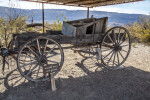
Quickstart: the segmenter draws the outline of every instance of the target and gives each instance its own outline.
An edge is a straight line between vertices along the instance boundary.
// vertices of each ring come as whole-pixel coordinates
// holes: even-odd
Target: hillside
[[[104,17],[109,17],[109,25],[123,25],[135,22],[136,21],[138,21],[138,18],[142,16],[146,16],[147,15],[135,14],[130,14],[118,13],[112,12],[96,11],[90,11],[90,16],[93,15],[95,15],[93,16],[97,18]],[[85,10],[73,10],[57,9],[45,9],[45,21],[52,23],[53,22],[56,20],[56,16],[61,17],[61,14],[64,14],[68,20],[74,20],[79,19],[86,18],[87,11]],[[31,14],[35,13],[34,18],[34,22],[42,22],[42,10],[40,9],[27,10],[23,9],[19,10],[21,9],[16,9],[16,11],[20,12],[20,11],[27,15],[31,15]],[[8,12],[9,8],[5,7],[0,7],[0,13]],[[60,18],[61,21],[63,21],[63,18]],[[29,19],[29,24],[31,21],[31,19]],[[5,15],[6,14],[3,14],[3,18]]]

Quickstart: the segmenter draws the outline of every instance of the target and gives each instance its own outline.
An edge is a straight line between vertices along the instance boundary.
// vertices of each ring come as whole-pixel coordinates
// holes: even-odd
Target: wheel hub
[[[42,65],[47,64],[47,60],[46,56],[40,56],[38,60],[39,65]]]
[[[114,46],[114,50],[117,51],[121,51],[122,49],[122,47],[121,46],[117,44],[117,45]]]

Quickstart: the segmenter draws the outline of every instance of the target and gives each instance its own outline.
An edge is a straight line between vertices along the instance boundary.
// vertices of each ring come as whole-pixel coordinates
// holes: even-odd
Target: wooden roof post
[[[87,9],[87,20],[89,17],[89,6]]]
[[[44,32],[44,3],[42,3],[42,11],[43,23],[43,34]]]

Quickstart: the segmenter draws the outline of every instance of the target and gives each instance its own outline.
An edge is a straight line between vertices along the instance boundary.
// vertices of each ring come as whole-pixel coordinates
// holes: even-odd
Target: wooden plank
[[[56,91],[57,90],[55,82],[55,79],[53,75],[51,75],[50,78],[52,91]]]
[[[73,26],[68,23],[64,22],[63,23],[62,33],[65,35],[75,35],[76,31],[76,27]]]
[[[72,23],[71,25],[75,26],[78,25],[83,25],[81,26],[88,24],[86,23]]]
[[[88,34],[84,35],[83,34],[75,36],[61,35],[55,35],[41,34],[33,34],[35,35],[31,34],[30,35],[28,34],[29,35],[25,34],[20,34],[16,36],[15,42],[15,46],[18,48],[20,48],[21,45],[25,43],[29,40],[34,38],[38,36],[44,36],[54,40],[59,43],[62,44],[69,44],[80,45],[82,44],[96,42],[101,41],[102,38],[104,33],[100,33],[102,34],[95,34],[94,37],[94,41],[92,40],[91,35],[92,34]]]
[[[87,18],[89,18],[89,6],[87,9]]]
[[[45,27],[44,18],[44,3],[42,3],[42,14],[43,26],[43,34],[44,32],[44,25]]]

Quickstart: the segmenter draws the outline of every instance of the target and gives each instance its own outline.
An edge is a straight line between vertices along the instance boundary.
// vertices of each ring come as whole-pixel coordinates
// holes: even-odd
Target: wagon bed
[[[89,44],[99,42],[102,38],[102,37],[105,33],[107,29],[108,16],[103,18],[96,19],[96,18],[83,19],[71,21],[63,22],[63,26],[62,31],[59,31],[47,30],[47,32],[42,34],[35,32],[27,32],[20,34],[16,34],[12,37],[15,37],[15,46],[18,48],[28,40],[29,40],[38,36],[45,36],[55,40],[56,41],[61,44],[71,44],[76,45]]]

